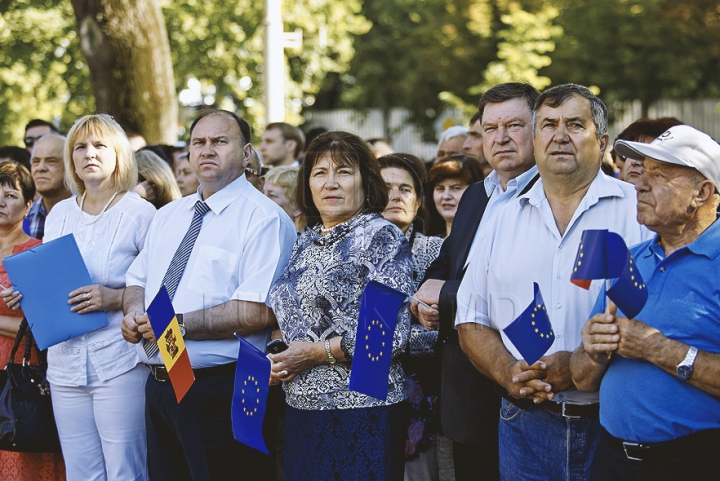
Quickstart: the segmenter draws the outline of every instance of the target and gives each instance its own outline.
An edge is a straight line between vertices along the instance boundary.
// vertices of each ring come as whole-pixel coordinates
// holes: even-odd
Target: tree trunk
[[[178,111],[168,37],[158,0],[72,0],[81,47],[88,63],[97,111],[110,114],[129,132],[141,133],[150,144],[173,144],[177,139],[177,125]]]

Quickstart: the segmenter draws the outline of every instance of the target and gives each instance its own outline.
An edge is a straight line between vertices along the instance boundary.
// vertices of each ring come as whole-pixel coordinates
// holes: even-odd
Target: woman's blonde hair
[[[139,175],[146,180],[153,184],[157,195],[157,199],[153,203],[157,209],[173,201],[182,197],[174,175],[169,165],[157,155],[151,151],[147,150],[141,150],[135,153],[135,159],[137,164]]]
[[[91,135],[102,140],[115,151],[117,165],[112,175],[114,187],[117,192],[126,192],[132,190],[137,183],[138,175],[137,165],[134,158],[132,149],[125,132],[112,116],[106,114],[85,115],[75,122],[68,133],[64,149],[65,183],[69,190],[76,194],[82,194],[85,190],[84,184],[75,171],[72,155],[75,144],[80,140],[84,140]]]
[[[284,191],[286,198],[294,204],[296,197],[297,181],[299,170],[299,166],[281,166],[270,169],[264,177],[266,183],[270,183],[281,187]]]

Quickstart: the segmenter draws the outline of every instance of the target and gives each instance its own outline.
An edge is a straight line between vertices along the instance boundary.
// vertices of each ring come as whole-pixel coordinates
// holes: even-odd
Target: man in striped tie
[[[246,180],[244,173],[251,155],[251,132],[248,123],[229,111],[207,110],[200,113],[191,126],[189,161],[200,182],[198,192],[172,203],[160,210],[153,221],[141,253],[128,271],[124,307],[123,334],[126,340],[138,344],[138,355],[151,368],[146,387],[146,423],[148,438],[148,465],[152,480],[176,479],[270,479],[274,477],[274,459],[234,441],[230,417],[234,375],[238,349],[237,333],[259,348],[264,350],[271,326],[275,324],[274,316],[265,303],[269,289],[286,264],[296,235],[293,224],[287,215]],[[145,311],[161,286],[165,286],[172,301],[195,375],[195,382],[179,404],[176,400]]]

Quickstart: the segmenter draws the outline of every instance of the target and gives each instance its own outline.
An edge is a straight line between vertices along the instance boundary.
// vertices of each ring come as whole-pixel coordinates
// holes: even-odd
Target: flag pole
[[[605,282],[605,301],[606,305],[605,314],[609,314],[609,303],[611,302],[609,297],[607,293],[611,287],[611,283],[610,279],[606,279]],[[612,351],[607,352],[607,359],[610,360],[612,356]]]

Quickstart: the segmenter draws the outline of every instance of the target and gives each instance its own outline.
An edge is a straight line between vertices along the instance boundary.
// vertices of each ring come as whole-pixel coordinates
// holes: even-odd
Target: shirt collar
[[[28,210],[28,215],[34,215],[32,216],[39,214],[45,216],[46,214],[46,210],[44,206],[43,199],[41,196],[40,198],[33,202],[29,211]]]
[[[246,179],[244,173],[242,175],[204,201],[215,215],[219,215],[229,204],[240,196],[250,185]],[[202,186],[197,189],[196,200],[202,201]]]
[[[522,192],[522,191],[534,177],[537,173],[537,166],[533,165],[529,170],[508,181],[508,188],[515,187],[517,192]],[[490,197],[497,188],[500,192],[504,192],[498,172],[494,170],[484,179],[484,184],[487,196]]]
[[[720,223],[717,219],[710,226],[697,237],[694,241],[678,250],[686,249],[694,254],[704,256],[710,259],[713,259],[720,255]],[[649,251],[663,259],[665,258],[664,251],[660,243],[660,238],[656,234],[649,247]]]
[[[617,197],[624,198],[626,194],[622,187],[623,182],[606,175],[601,169],[591,184],[582,201],[579,207],[584,210],[595,204],[602,198]],[[527,203],[536,206],[546,200],[542,176],[529,190],[526,194],[517,197],[522,207]]]

